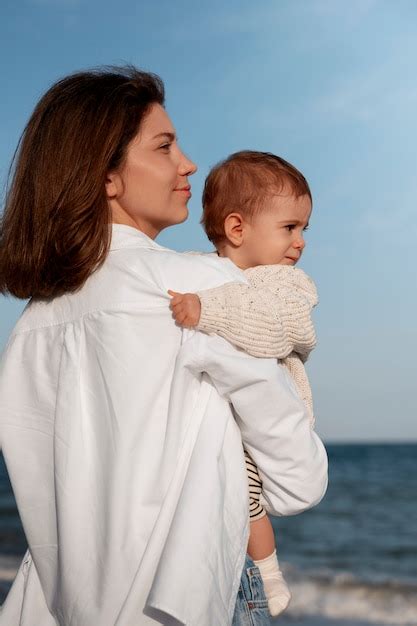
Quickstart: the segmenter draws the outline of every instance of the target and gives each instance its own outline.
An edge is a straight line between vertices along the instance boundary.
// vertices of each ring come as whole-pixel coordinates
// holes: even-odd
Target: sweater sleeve
[[[305,367],[299,356],[296,352],[292,352],[289,356],[282,360],[283,365],[286,367],[293,379],[297,388],[299,394],[306,406],[311,427],[314,428],[315,422],[312,393],[311,388]]]
[[[215,288],[198,292],[201,302],[201,316],[197,329],[209,333],[215,333],[255,357],[285,358],[292,352],[296,352],[304,362],[317,342],[311,316],[312,309],[317,303],[317,293],[313,281],[300,269],[282,265],[270,265],[251,268],[245,272],[249,284],[228,283]]]

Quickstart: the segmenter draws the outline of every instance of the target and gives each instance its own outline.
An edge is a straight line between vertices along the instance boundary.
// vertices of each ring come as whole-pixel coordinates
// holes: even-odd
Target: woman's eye
[[[171,146],[171,144],[169,143],[165,143],[158,147],[160,148],[158,149],[162,150],[169,151],[169,150]]]

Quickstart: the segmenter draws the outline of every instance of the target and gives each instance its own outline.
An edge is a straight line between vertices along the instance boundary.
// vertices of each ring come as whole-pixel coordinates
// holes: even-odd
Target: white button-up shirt
[[[310,430],[308,415],[287,372],[273,359],[255,359],[219,338],[181,329],[172,321],[167,290],[195,291],[231,281],[245,281],[243,273],[227,259],[181,254],[162,247],[136,229],[115,224],[110,252],[103,266],[91,276],[80,291],[47,301],[30,302],[13,332],[0,364],[0,440],[29,547],[0,616],[0,626],[143,626],[157,623],[196,626],[226,626],[231,623],[248,536],[248,490],[241,439],[257,464],[263,481],[263,503],[273,515],[291,515],[315,505],[322,497],[327,485],[327,459],[321,440]]]

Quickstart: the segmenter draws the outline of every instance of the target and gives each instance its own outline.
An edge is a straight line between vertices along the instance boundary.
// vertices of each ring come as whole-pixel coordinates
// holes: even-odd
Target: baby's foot
[[[270,556],[264,559],[254,561],[255,565],[259,568],[264,587],[266,597],[268,602],[268,606],[271,616],[276,616],[283,612],[288,606],[291,598],[291,594],[286,582],[280,569],[276,554],[276,550]]]
[[[268,606],[271,616],[277,616],[287,608],[291,599],[291,594],[281,572],[279,570],[274,576],[262,577],[266,596],[268,601]]]

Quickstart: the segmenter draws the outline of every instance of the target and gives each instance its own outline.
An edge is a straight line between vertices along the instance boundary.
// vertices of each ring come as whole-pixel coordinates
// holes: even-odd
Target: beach
[[[417,445],[358,445],[328,445],[330,480],[328,492],[324,500],[314,509],[298,516],[286,518],[273,518],[280,562],[292,592],[292,602],[285,614],[271,623],[286,626],[417,626],[417,474],[415,470],[417,455]],[[3,461],[0,466],[0,595],[4,599],[26,547],[25,541]]]

